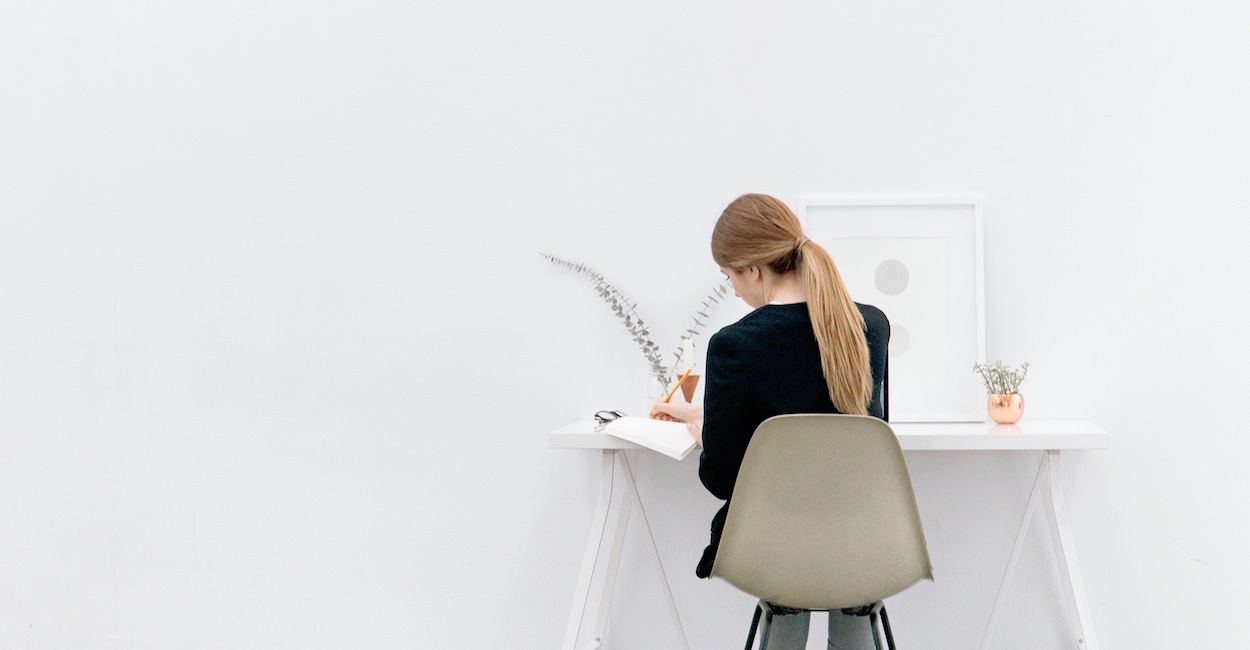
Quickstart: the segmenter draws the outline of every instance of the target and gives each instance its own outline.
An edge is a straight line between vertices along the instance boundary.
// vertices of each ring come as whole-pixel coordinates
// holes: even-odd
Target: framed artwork
[[[985,422],[985,395],[973,371],[973,364],[984,361],[984,307],[981,203],[975,198],[904,199],[818,198],[804,201],[799,215],[808,237],[825,247],[833,258],[854,301],[879,307],[890,320],[888,396],[891,422]]]

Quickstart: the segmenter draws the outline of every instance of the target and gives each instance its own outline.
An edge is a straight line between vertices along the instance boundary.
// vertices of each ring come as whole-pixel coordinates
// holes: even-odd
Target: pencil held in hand
[[[668,403],[677,391],[684,383],[687,378],[691,373],[694,368],[690,367],[685,372],[679,379],[674,387],[668,394],[664,400],[665,403]]]
[[[678,381],[671,391],[667,394],[662,403],[669,403],[672,397],[682,386],[687,378],[692,372],[693,368],[688,368]],[[652,419],[656,419],[657,413],[653,412],[648,416]]]

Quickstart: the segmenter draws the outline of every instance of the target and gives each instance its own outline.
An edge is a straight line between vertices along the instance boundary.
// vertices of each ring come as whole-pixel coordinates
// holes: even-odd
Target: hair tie
[[[796,241],[795,250],[796,252],[801,250],[804,245],[810,241],[808,237],[802,236]]]

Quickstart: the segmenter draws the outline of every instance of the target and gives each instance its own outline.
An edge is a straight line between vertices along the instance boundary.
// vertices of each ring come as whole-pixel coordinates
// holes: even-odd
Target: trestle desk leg
[[[1046,475],[1048,456],[1043,452],[1035,478],[1002,581],[995,600],[981,645],[979,650],[988,650],[994,629],[1002,609],[1008,590],[1038,499],[1042,492],[1041,487]]]
[[[642,501],[638,494],[633,470],[626,455],[622,453],[621,458],[624,470],[624,476],[627,492],[632,494],[639,511],[639,518],[646,536],[646,540],[651,551],[674,624],[683,650],[689,650],[689,646],[684,630],[663,566],[653,534],[648,521]]]
[[[615,450],[603,450],[602,455],[599,499],[592,522],[586,549],[563,644],[563,650],[574,650],[578,639],[595,569],[598,563],[598,555],[603,540],[609,507],[611,502],[613,486]]]
[[[626,489],[622,493],[618,507],[618,515],[608,559],[608,563],[603,586],[602,595],[599,601],[593,641],[587,648],[600,647],[605,646],[605,638],[611,603],[629,519],[636,497],[633,491]],[[627,453],[621,450],[619,458],[627,468]],[[624,480],[628,481],[629,473],[626,471]]]
[[[1047,495],[1048,512],[1056,556],[1063,581],[1073,631],[1076,637],[1076,647],[1080,650],[1097,650],[1098,645],[1095,637],[1091,614],[1086,596],[1063,495],[1060,450],[1051,450],[1046,452],[1049,458],[1049,491]]]

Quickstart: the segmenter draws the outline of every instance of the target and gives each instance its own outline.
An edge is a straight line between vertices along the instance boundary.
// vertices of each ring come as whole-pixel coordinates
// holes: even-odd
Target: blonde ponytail
[[[850,297],[831,257],[823,248],[803,235],[800,222],[784,203],[768,195],[747,194],[737,199],[728,206],[714,227],[711,245],[713,257],[720,266],[732,269],[743,269],[753,265],[765,265],[778,274],[799,273],[804,289],[829,395],[836,409],[843,414],[866,415],[872,397],[872,376],[862,314]]]
[[[866,415],[872,394],[872,377],[863,317],[855,303],[850,297],[832,259],[824,249],[814,242],[800,240],[798,267],[806,295],[809,313],[820,352],[822,367],[830,397],[839,412],[851,415]]]

